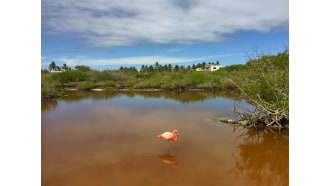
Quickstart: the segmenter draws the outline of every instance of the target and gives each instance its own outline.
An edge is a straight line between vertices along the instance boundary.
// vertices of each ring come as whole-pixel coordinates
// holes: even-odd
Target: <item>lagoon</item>
[[[228,117],[238,119],[232,111],[234,102],[244,108],[253,109],[253,107],[240,98],[220,92],[197,92],[74,92],[62,99],[55,101],[43,101],[41,117],[42,185],[47,186],[59,185],[63,186],[108,185],[191,185],[289,185],[289,131],[255,130],[250,130],[218,122],[220,118]],[[178,140],[167,146],[167,142],[157,137],[161,132],[173,130],[177,128],[180,132]]]

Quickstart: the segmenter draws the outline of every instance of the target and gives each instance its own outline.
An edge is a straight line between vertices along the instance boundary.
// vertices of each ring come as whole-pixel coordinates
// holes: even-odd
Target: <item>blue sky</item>
[[[220,65],[227,66],[233,64],[244,64],[249,56],[253,56],[256,52],[268,54],[275,54],[289,46],[289,0],[233,0],[229,1],[221,0],[123,0],[119,1],[111,0],[81,0],[77,1],[59,0],[41,0],[41,68],[47,68],[51,61],[55,61],[59,66],[65,63],[69,66],[86,65],[94,69],[116,69],[121,66],[136,66],[153,64],[157,61],[161,64],[175,64],[184,65],[220,61]]]

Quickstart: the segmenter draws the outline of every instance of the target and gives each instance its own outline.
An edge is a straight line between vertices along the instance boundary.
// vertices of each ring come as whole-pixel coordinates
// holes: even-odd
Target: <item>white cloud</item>
[[[252,30],[265,32],[275,28],[283,27],[287,29],[289,16],[288,0],[233,0],[229,1],[223,0],[125,0],[118,1],[100,0],[82,0],[78,1],[56,0],[42,0],[42,28],[44,33],[49,33],[63,35],[69,34],[82,39],[91,46],[104,47],[133,45],[142,42],[161,43],[159,44],[178,43],[184,44],[191,43],[216,41],[228,39],[228,35],[237,31],[244,30]]]

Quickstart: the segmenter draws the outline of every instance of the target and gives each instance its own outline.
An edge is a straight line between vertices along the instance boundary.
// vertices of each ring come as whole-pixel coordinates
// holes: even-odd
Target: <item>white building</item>
[[[220,65],[210,64],[206,64],[205,67],[205,71],[211,71],[211,72],[219,70],[219,69],[223,67]]]

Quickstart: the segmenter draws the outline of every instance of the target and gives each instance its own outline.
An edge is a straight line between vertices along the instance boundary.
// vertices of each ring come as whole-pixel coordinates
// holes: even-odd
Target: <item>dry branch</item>
[[[250,96],[234,82],[232,80],[228,80],[230,81],[238,87],[238,88],[244,96],[255,105],[255,109],[254,112],[250,112],[245,110],[240,109],[237,105],[234,105],[234,112],[238,114],[240,119],[238,120],[241,121],[246,121],[247,119],[248,123],[247,126],[256,128],[261,127],[274,127],[283,128],[288,126],[289,117],[288,110],[288,106],[284,106],[286,107],[280,109],[275,106],[272,104],[267,102],[262,99],[261,99],[259,95],[255,96],[258,97],[255,99]]]

